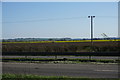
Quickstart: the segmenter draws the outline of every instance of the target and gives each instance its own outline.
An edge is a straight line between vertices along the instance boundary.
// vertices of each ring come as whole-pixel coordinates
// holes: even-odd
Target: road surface
[[[89,64],[91,63],[85,64],[45,64],[29,63],[18,63],[8,62],[4,63],[3,61],[3,73],[8,73],[23,74],[32,74],[36,75],[49,76],[63,76],[78,77],[94,78],[118,78],[118,65],[116,64]]]

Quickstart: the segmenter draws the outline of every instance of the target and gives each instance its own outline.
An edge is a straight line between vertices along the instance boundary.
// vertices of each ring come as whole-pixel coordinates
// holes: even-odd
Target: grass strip
[[[120,80],[120,79],[114,78],[87,78],[79,77],[75,77],[61,76],[41,76],[35,75],[25,74],[27,75],[21,74],[2,74],[2,80]]]
[[[76,58],[78,59],[73,59],[65,58],[61,59],[47,58],[2,58],[2,62],[11,62],[15,61],[20,62],[30,61],[31,62],[36,61],[45,62],[58,61],[70,61],[79,63],[80,62],[95,62],[108,63],[118,63],[120,60],[115,59],[117,60],[107,59],[90,59],[92,60],[86,59],[80,59]]]

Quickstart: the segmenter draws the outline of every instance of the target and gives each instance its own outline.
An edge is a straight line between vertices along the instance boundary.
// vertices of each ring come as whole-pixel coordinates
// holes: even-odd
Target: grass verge
[[[71,59],[65,58],[61,59],[47,58],[2,58],[2,62],[28,62],[32,63],[36,62],[39,63],[49,63],[54,62],[61,63],[61,62],[65,63],[63,62],[68,63],[81,63],[85,62],[83,63],[88,62],[94,62],[107,63],[117,63],[120,61],[116,59],[117,60],[107,59],[90,59],[92,60],[86,59],[77,59],[79,58],[75,59]]]
[[[2,76],[2,80],[120,80],[120,79],[114,78],[89,78],[75,77],[61,76],[45,76],[31,75],[17,74],[3,74]]]

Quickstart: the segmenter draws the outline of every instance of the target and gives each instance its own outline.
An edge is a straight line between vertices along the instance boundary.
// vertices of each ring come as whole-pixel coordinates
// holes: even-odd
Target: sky
[[[2,37],[3,39],[14,38],[63,38],[67,37],[72,38],[90,38],[90,18],[87,17],[90,16],[95,16],[94,20],[93,18],[94,24],[94,38],[97,38],[102,37],[101,34],[104,33],[108,35],[110,37],[117,37],[118,35],[118,3],[116,2],[3,2],[2,5]]]
[[[2,39],[2,3],[0,1],[0,39]]]

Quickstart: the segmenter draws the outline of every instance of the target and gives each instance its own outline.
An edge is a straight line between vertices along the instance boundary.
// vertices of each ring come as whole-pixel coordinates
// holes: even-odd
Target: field
[[[43,42],[3,42],[2,45],[2,51],[5,52],[92,52],[90,51],[99,52],[114,51],[118,51],[119,49],[118,45],[119,41],[94,41],[93,46],[94,47],[91,47],[91,43],[90,41],[86,42],[87,41],[82,42],[81,40],[81,42],[77,41],[79,42],[75,41],[76,42],[72,41],[74,42],[67,41],[69,42],[62,41],[64,42],[60,41],[50,42],[45,41]]]
[[[20,41],[14,42],[1,42],[4,43],[59,43],[68,42],[66,43],[73,42],[91,42],[91,40],[71,40],[69,41],[29,41],[23,42],[25,41],[19,42]],[[120,39],[115,39],[113,40],[92,40],[95,42],[104,42],[109,41],[107,42],[112,41],[120,41]]]

